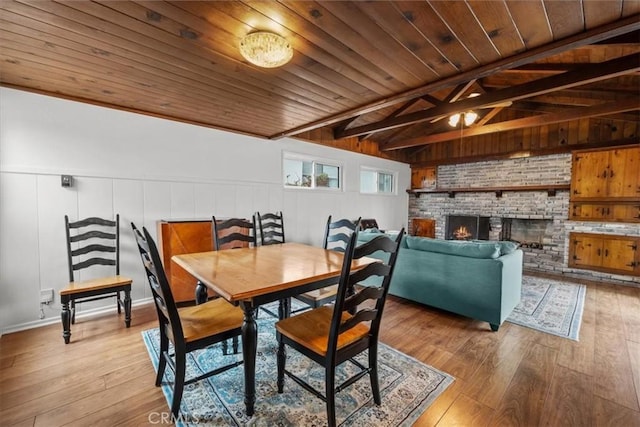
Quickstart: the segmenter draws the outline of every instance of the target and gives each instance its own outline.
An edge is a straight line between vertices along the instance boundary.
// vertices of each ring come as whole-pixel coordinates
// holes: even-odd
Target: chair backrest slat
[[[97,265],[114,266],[114,274],[118,275],[120,271],[119,258],[119,215],[116,213],[116,219],[112,220],[95,217],[86,218],[76,221],[69,221],[69,217],[65,214],[65,223],[69,277],[70,282],[76,281],[75,272]]]
[[[91,258],[84,261],[77,263],[73,264],[72,268],[75,271],[84,269],[94,265],[116,266],[115,260],[111,260],[102,258]]]
[[[113,246],[109,246],[98,244],[91,244],[71,251],[73,257],[74,256],[81,255],[93,252],[100,252],[115,253],[117,249]]]
[[[69,227],[73,229],[76,228],[80,228],[89,226],[94,225],[109,227],[115,227],[118,221],[110,220],[97,217],[90,217],[70,223],[69,222]]]

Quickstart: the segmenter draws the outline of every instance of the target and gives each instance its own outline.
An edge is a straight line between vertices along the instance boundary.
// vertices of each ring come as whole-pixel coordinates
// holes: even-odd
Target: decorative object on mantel
[[[434,194],[439,193],[448,193],[450,198],[454,198],[457,193],[488,192],[494,192],[497,197],[501,197],[504,192],[533,191],[546,191],[549,196],[555,196],[558,190],[570,190],[570,184],[549,184],[547,185],[508,186],[494,187],[471,187],[449,188],[421,189],[413,189],[407,190],[407,193],[413,194],[417,197],[424,193],[430,193]]]
[[[578,341],[586,293],[586,286],[578,283],[566,282],[525,275],[522,282],[522,296],[521,301],[514,309],[507,319],[508,322],[534,329],[543,332]]]
[[[247,417],[244,410],[243,377],[236,372],[229,371],[196,383],[185,389],[181,407],[181,418],[176,421],[176,426],[207,425],[227,425],[231,426],[258,425],[322,425],[326,423],[326,408],[324,403],[294,383],[287,383],[287,393],[278,395],[274,377],[277,343],[272,318],[258,319],[258,355],[256,363],[256,380],[259,393],[255,414],[251,417]],[[381,392],[385,396],[380,407],[373,403],[367,378],[359,380],[367,382],[367,387],[359,387],[356,383],[336,394],[338,425],[410,426],[453,381],[453,377],[381,343],[379,347],[379,376]],[[207,370],[221,363],[221,358],[236,358],[242,355],[222,355],[221,346],[214,346],[190,354],[187,359],[187,373],[192,374]],[[324,368],[292,351],[287,362],[291,370],[324,379]],[[158,363],[158,329],[152,329],[141,332],[155,370]],[[171,387],[164,382],[162,388],[166,398],[171,401]],[[345,363],[337,369],[352,369],[351,364]],[[277,303],[266,305],[273,311],[277,311]],[[167,370],[166,376],[171,376],[173,371]],[[210,387],[209,381],[216,386]]]
[[[275,68],[283,65],[290,61],[293,55],[293,50],[289,42],[283,37],[274,33],[263,31],[259,31],[245,35],[240,42],[239,50],[244,58],[253,64],[265,68]]]

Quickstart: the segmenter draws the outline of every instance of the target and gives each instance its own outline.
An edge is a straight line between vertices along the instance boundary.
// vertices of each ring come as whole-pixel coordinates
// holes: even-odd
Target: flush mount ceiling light
[[[293,55],[293,50],[289,42],[284,38],[278,34],[262,31],[249,34],[242,38],[239,48],[240,52],[244,58],[253,64],[265,68],[273,68],[281,66],[289,62]]]

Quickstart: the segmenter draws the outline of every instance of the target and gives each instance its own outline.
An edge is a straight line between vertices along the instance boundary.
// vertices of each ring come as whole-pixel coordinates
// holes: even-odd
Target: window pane
[[[316,187],[340,188],[339,175],[339,167],[325,164],[316,163],[315,181]]]
[[[376,193],[377,189],[377,172],[369,170],[361,170],[360,185],[360,191],[363,193]]]
[[[392,193],[393,191],[393,176],[392,174],[384,173],[379,173],[378,176],[378,191],[381,193]]]
[[[286,186],[303,187],[311,187],[311,181],[313,166],[312,162],[293,159],[287,159],[285,158],[283,162],[284,181]]]

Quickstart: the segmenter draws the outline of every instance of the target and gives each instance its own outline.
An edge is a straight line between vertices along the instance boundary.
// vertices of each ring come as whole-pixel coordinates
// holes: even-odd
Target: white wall
[[[5,332],[57,321],[60,310],[58,291],[68,281],[63,218],[66,213],[73,219],[96,215],[110,217],[119,212],[121,220],[121,273],[133,277],[133,302],[150,297],[129,225],[131,221],[148,228],[155,234],[157,219],[206,218],[212,215],[249,217],[256,211],[284,210],[287,240],[320,245],[326,217],[375,217],[381,228],[394,229],[406,227],[408,198],[404,190],[410,186],[410,170],[408,165],[289,139],[270,141],[0,87],[0,330]],[[294,152],[333,160],[344,167],[344,191],[309,191],[283,188],[281,176],[282,151]],[[398,172],[398,194],[394,196],[360,195],[359,190],[359,173],[361,165]],[[45,318],[40,320],[39,292],[50,287],[55,290],[54,304],[44,307]],[[61,173],[74,176],[74,187],[64,189],[59,182]],[[80,308],[80,312],[98,309],[108,303],[95,302]]]

